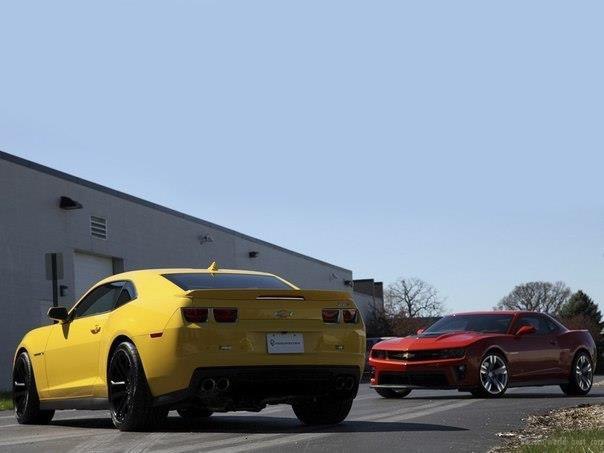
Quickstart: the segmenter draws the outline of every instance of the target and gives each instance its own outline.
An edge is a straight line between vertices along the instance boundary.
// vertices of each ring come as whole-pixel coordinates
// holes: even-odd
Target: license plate
[[[303,334],[299,333],[267,333],[266,337],[267,339],[267,349],[269,354],[279,354],[300,353],[304,353],[304,343]]]

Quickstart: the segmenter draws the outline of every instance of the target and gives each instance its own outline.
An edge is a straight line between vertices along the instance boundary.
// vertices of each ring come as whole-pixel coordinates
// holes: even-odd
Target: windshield
[[[499,333],[503,334],[507,333],[510,324],[513,316],[508,314],[476,314],[474,315],[453,315],[444,317],[432,325],[423,332],[421,336],[428,335],[436,335],[449,332],[470,331],[488,333]]]
[[[163,277],[175,284],[185,291],[201,289],[293,289],[292,287],[274,276],[268,275],[242,274],[183,273],[177,274],[163,274]]]

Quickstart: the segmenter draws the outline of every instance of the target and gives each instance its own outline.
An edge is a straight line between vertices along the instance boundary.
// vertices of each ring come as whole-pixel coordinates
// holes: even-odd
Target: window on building
[[[102,239],[107,239],[107,221],[105,218],[94,216],[90,216],[90,228],[91,236]]]

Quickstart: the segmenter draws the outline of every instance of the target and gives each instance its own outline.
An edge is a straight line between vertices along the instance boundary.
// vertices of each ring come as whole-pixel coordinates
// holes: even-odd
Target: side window
[[[112,310],[124,283],[122,282],[113,282],[98,287],[91,291],[78,305],[75,309],[75,319],[79,318],[107,312]]]
[[[557,329],[554,323],[550,321],[545,317],[540,315],[530,315],[526,316],[522,316],[519,320],[516,331],[522,326],[527,325],[533,326],[536,330],[536,334],[544,335],[546,334],[550,334],[556,331]]]
[[[549,333],[554,333],[559,331],[560,329],[558,325],[551,319],[547,316],[542,316],[543,320],[547,328]]]
[[[115,304],[114,308],[118,308],[123,305],[137,298],[135,287],[131,282],[127,281],[124,284]]]

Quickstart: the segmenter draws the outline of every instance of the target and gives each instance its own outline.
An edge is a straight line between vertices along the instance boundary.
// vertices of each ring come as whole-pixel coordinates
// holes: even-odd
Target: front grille
[[[433,373],[408,372],[402,373],[384,372],[379,375],[379,385],[397,385],[408,386],[431,387],[448,387],[448,382],[446,376],[442,373]]]
[[[426,351],[387,351],[387,358],[391,360],[416,361],[436,359],[441,358],[443,354],[443,350],[428,350]]]
[[[397,351],[377,350],[373,349],[371,353],[372,358],[381,359],[410,362],[413,361],[421,361],[442,359],[461,358],[465,355],[465,351],[462,349],[450,349],[428,350],[402,351]]]

